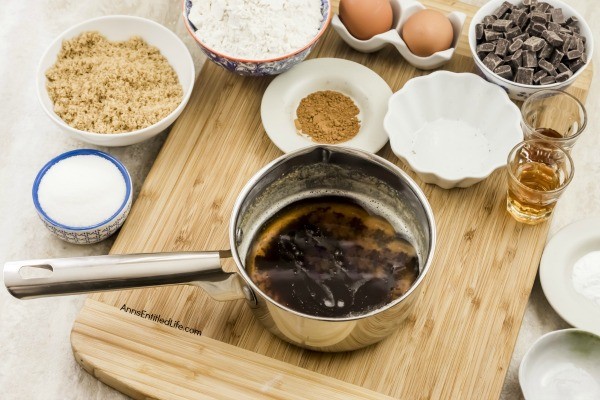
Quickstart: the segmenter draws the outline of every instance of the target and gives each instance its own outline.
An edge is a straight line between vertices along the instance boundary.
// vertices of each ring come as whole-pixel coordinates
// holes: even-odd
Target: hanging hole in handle
[[[24,279],[49,278],[53,273],[53,269],[51,265],[47,264],[42,265],[22,266],[19,270],[19,275]]]

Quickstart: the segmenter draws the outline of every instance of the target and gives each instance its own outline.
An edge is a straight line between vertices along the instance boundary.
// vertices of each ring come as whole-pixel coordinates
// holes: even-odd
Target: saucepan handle
[[[229,300],[245,297],[235,274],[227,273],[222,270],[220,263],[220,252],[179,252],[177,253],[166,253],[114,255],[17,261],[4,264],[4,283],[9,292],[16,298],[23,299],[145,287],[179,284],[192,284],[202,287],[216,300]]]

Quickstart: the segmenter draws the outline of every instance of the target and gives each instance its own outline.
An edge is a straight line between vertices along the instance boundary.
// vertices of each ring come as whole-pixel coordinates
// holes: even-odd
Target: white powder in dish
[[[110,218],[123,204],[126,194],[126,184],[123,176],[117,167],[110,161],[102,157],[93,155],[78,155],[66,158],[58,162],[48,169],[41,179],[38,189],[38,199],[41,207],[48,217],[61,224],[70,227],[86,227],[98,224]]]
[[[237,58],[260,60],[279,57],[300,49],[305,46],[317,35],[323,19],[321,11],[321,0],[193,0],[188,17],[197,30],[195,34],[202,42],[215,51]]]
[[[594,302],[600,307],[600,251],[595,251],[587,254],[579,259],[574,265],[572,276],[572,281],[574,289],[579,293]]]

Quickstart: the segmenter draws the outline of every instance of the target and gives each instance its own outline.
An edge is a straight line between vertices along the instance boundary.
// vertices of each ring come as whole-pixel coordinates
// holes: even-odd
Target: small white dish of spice
[[[35,179],[32,191],[33,202],[40,218],[51,232],[61,239],[71,243],[80,244],[95,243],[105,239],[117,231],[125,221],[131,207],[132,199],[132,188],[131,177],[123,164],[111,155],[97,150],[89,149],[80,149],[64,153],[50,160],[40,171]]]
[[[378,74],[366,67],[351,61],[332,58],[320,58],[303,62],[291,70],[275,78],[264,93],[261,106],[261,117],[266,133],[276,146],[284,152],[289,152],[316,144],[330,144],[356,148],[375,153],[381,149],[388,140],[383,127],[383,121],[387,108],[387,102],[392,93],[390,87]]]
[[[575,327],[593,332],[600,335],[600,217],[596,216],[581,220],[566,226],[553,236],[546,246],[540,264],[540,281],[544,292],[549,302],[556,312],[567,322]]]
[[[175,34],[156,22],[134,16],[107,16],[86,21],[67,30],[54,40],[40,61],[37,73],[37,85],[38,97],[48,116],[66,132],[76,139],[89,143],[106,146],[123,146],[141,142],[165,130],[180,114],[190,97],[195,78],[195,71],[193,61],[187,48]]]

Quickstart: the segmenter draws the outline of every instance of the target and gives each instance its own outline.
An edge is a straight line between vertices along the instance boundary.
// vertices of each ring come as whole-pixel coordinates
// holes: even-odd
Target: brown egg
[[[412,53],[418,56],[425,57],[429,56],[436,52],[445,50],[451,47],[453,36],[453,29],[451,24],[447,17],[438,11],[425,9],[418,12],[409,17],[403,26],[401,34],[403,39]]]
[[[339,6],[339,16],[342,22],[350,33],[359,40],[366,40],[376,35],[391,30],[393,17],[392,10],[389,0],[341,0]]]

